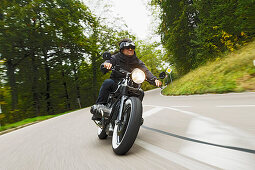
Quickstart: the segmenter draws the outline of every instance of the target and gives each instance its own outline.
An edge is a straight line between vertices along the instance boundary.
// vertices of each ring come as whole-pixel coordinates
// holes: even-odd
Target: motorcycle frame
[[[96,122],[95,123],[102,129],[106,128],[109,124],[112,124],[113,128],[116,125],[120,125],[124,107],[124,103],[129,97],[127,94],[128,91],[131,90],[140,90],[141,86],[139,83],[137,88],[129,86],[128,83],[133,80],[131,78],[131,73],[126,71],[121,73],[125,73],[125,78],[123,78],[121,82],[123,81],[125,82],[121,83],[122,84],[117,86],[119,87],[115,90],[114,94],[115,93],[119,91],[120,93],[116,98],[116,102],[115,100],[112,104],[111,102],[109,108],[110,106],[111,111],[112,112],[120,97],[120,108],[119,108],[116,120],[112,120],[113,115],[114,116],[111,112],[111,117],[110,119],[105,119],[102,112],[102,119],[100,124]],[[116,122],[113,122],[114,121]]]
[[[116,124],[120,124],[123,110],[124,102],[128,97],[126,96],[126,92],[128,84],[129,77],[131,73],[126,73],[126,76],[124,84],[122,85],[122,89],[121,96],[122,94],[121,100],[120,107],[118,115],[116,122]]]

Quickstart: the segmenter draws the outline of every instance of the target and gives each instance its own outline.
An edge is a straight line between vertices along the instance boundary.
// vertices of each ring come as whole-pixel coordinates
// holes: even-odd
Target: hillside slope
[[[218,60],[209,63],[192,71],[183,77],[175,81],[164,89],[162,93],[165,95],[177,95],[194,94],[215,93],[236,92],[251,91],[255,91],[255,67],[253,64],[253,60],[255,60],[255,40],[240,49],[233,52]]]

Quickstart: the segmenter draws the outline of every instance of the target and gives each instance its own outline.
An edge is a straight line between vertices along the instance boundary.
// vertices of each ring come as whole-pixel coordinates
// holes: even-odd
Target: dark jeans
[[[103,83],[100,89],[98,98],[96,102],[96,104],[106,104],[107,102],[108,97],[110,93],[115,91],[117,88],[117,84],[114,80],[110,79],[106,79]]]
[[[110,79],[106,79],[103,83],[100,89],[98,98],[96,102],[96,104],[106,104],[108,99],[108,97],[110,93],[115,91],[117,88],[117,84],[114,80]],[[142,101],[144,96],[144,92],[142,91],[140,92],[142,92],[140,96],[138,98]]]

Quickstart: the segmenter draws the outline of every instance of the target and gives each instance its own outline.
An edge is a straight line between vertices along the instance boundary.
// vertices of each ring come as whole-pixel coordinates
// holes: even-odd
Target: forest
[[[96,17],[86,5],[77,0],[1,0],[0,11],[0,74],[1,78],[0,85],[0,104],[2,113],[0,113],[0,124],[3,125],[19,121],[28,118],[46,115],[51,115],[90,106],[94,103],[97,97],[99,89],[104,79],[109,78],[109,74],[103,75],[99,69],[102,62],[102,53],[106,51],[115,52],[118,48],[118,41],[128,37],[135,40],[135,36],[131,35],[128,31],[102,24],[100,18]],[[147,67],[155,74],[158,72],[156,68],[159,64],[156,57],[161,51],[155,50],[157,43],[146,45],[142,42],[136,41],[140,44],[136,51],[140,55],[146,60]]]
[[[118,50],[118,40],[129,37],[135,41],[136,37],[124,29],[120,29],[105,24],[83,3],[78,0],[0,0],[0,104],[1,108],[0,119],[0,125],[16,122],[27,118],[45,115],[52,115],[90,106],[95,102],[101,84],[110,74],[103,75],[100,71],[99,66],[103,61],[102,56],[103,51],[113,52]],[[175,69],[174,77],[178,78],[209,61],[217,60],[223,53],[233,51],[255,38],[255,0],[249,0],[162,0],[151,0],[149,4],[155,11],[156,15],[160,20],[160,25],[155,29],[160,36],[164,50],[159,50],[160,43],[137,41],[136,52],[155,76],[160,72],[162,61],[171,63]],[[151,88],[146,83],[143,87],[145,90]]]

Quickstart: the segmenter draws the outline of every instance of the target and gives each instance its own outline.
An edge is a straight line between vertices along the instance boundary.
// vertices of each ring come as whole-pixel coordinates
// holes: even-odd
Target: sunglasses
[[[136,46],[126,46],[128,47],[124,47],[124,49],[133,49],[134,51],[135,47]]]
[[[120,45],[121,50],[122,48],[125,49],[135,49],[135,44],[132,42],[122,42]]]

